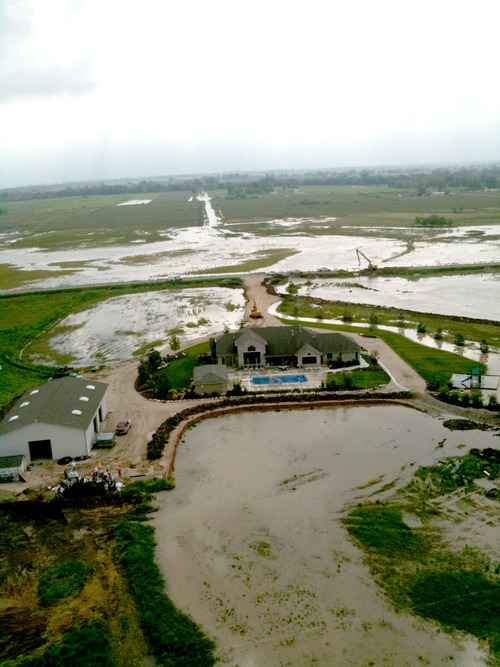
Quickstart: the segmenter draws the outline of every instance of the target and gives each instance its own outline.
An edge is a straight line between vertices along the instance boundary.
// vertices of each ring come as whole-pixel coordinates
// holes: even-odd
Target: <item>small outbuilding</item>
[[[26,469],[26,457],[23,455],[17,455],[13,456],[0,456],[0,483],[24,481],[23,474]]]
[[[228,386],[228,375],[227,366],[220,364],[208,364],[210,365],[199,366],[194,368],[194,378],[193,383],[195,392],[200,395],[206,394],[210,395],[215,393],[220,394],[226,394]]]
[[[0,424],[0,456],[25,456],[28,462],[38,459],[57,459],[67,456],[75,457],[89,454],[95,438],[108,412],[107,392],[108,384],[79,378],[65,377],[50,382],[29,391],[19,399]]]

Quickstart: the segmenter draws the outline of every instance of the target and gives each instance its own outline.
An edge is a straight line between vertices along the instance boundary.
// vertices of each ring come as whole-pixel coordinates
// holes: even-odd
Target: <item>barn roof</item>
[[[90,424],[106,392],[108,384],[79,378],[65,377],[47,383],[25,393],[8,413],[0,425],[0,433],[6,433],[35,422],[66,426],[82,429],[86,429]]]

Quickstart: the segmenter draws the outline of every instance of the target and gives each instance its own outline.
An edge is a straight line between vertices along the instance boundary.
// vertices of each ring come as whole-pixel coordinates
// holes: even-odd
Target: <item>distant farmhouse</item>
[[[98,431],[108,412],[107,392],[108,384],[78,378],[64,377],[41,386],[26,393],[14,406],[0,424],[0,457],[25,456],[28,462],[41,458],[54,459],[70,456],[88,455]]]
[[[299,326],[285,326],[283,327],[248,327],[237,332],[224,334],[210,341],[212,360],[230,367],[262,366],[267,367],[292,366],[290,367],[319,366],[335,360],[346,362],[351,361],[359,361],[360,347],[354,340],[340,333],[321,333]]]

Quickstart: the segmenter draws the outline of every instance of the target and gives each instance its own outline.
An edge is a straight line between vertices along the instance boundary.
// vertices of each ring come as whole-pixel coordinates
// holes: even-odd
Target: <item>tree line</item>
[[[486,167],[439,168],[426,171],[421,169],[353,169],[344,171],[330,170],[319,170],[301,173],[273,172],[260,175],[249,173],[235,173],[184,178],[170,178],[143,180],[130,180],[126,182],[88,182],[69,185],[33,186],[0,190],[0,201],[4,202],[61,197],[121,194],[126,195],[142,193],[153,193],[179,191],[190,191],[195,194],[203,190],[227,190],[228,197],[237,198],[267,194],[277,188],[294,189],[304,186],[386,186],[392,188],[414,190],[417,195],[423,195],[428,191],[473,190],[496,189],[500,188],[500,164]]]

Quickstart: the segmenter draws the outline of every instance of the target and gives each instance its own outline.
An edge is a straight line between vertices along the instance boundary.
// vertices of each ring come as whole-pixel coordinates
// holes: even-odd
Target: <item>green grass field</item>
[[[117,195],[59,198],[8,203],[8,213],[1,218],[1,233],[18,233],[20,238],[15,247],[36,247],[49,250],[73,248],[81,244],[87,247],[103,247],[130,243],[139,240],[149,243],[166,239],[160,233],[172,229],[202,225],[204,204],[195,199],[190,202],[191,192],[182,191],[148,195],[144,192],[131,196]],[[148,205],[117,206],[117,204],[132,199],[153,199]]]
[[[430,196],[416,197],[413,192],[385,187],[309,186],[300,188],[297,193],[288,193],[279,188],[273,194],[235,199],[228,199],[226,191],[214,191],[212,204],[215,210],[221,210],[226,223],[236,224],[252,221],[262,221],[285,218],[322,217],[340,217],[339,223],[357,226],[364,225],[378,227],[399,226],[414,226],[415,217],[434,213],[441,216],[452,218],[455,225],[484,224],[500,224],[500,204],[497,192],[452,192],[448,195],[437,197]]]
[[[401,314],[407,328],[415,329],[417,324],[421,323],[425,326],[427,334],[433,336],[439,329],[443,329],[443,340],[451,343],[456,335],[460,334],[468,341],[475,341],[479,343],[484,339],[489,346],[500,346],[500,327],[477,320],[467,322],[462,319],[399,309],[395,309],[336,301],[326,301],[305,296],[294,297],[293,295],[286,295],[278,311],[293,317],[297,316],[301,317],[323,319],[337,319],[350,318],[345,325],[354,326],[358,323],[369,323],[372,316],[377,315],[379,325],[400,327]],[[358,328],[358,333],[366,333],[366,329]]]

